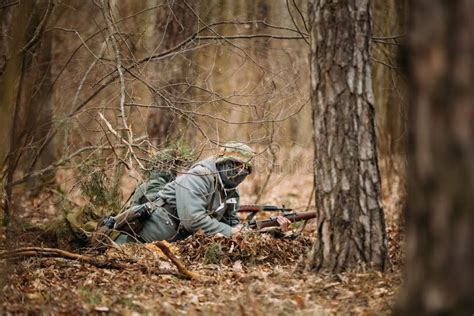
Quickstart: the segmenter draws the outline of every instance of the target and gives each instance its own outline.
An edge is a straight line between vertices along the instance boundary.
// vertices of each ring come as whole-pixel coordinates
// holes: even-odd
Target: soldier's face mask
[[[245,166],[241,163],[229,160],[218,164],[217,167],[220,177],[226,189],[232,189],[238,186],[251,172],[250,168]]]

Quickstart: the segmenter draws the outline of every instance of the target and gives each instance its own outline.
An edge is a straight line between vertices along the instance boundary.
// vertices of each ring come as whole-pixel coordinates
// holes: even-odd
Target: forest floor
[[[198,279],[187,279],[178,273],[176,269],[160,251],[149,245],[128,245],[119,250],[111,249],[97,258],[111,261],[127,260],[150,267],[145,271],[104,269],[73,260],[53,258],[31,258],[0,262],[5,273],[0,280],[2,288],[0,305],[2,314],[60,314],[75,313],[117,314],[208,315],[221,314],[244,315],[282,315],[381,314],[388,314],[394,306],[401,283],[402,249],[401,244],[403,236],[399,226],[398,214],[393,214],[393,208],[386,207],[386,215],[389,251],[391,263],[384,273],[360,270],[332,275],[303,271],[302,260],[314,241],[314,224],[308,224],[302,233],[279,238],[269,234],[251,234],[238,238],[209,237],[201,234],[171,245],[170,249],[175,253],[190,271],[198,274]],[[301,181],[281,179],[264,199],[276,203],[291,203],[290,205],[306,205],[311,194],[311,177],[307,176]],[[37,230],[36,226],[24,227],[14,240],[9,240],[8,249],[15,249],[21,246],[37,246],[67,248],[77,253],[87,253],[89,249],[65,244],[45,231]],[[25,207],[23,217],[34,223],[43,222],[58,215],[50,207]],[[0,252],[6,249],[6,230],[0,231]],[[383,201],[391,203],[390,194],[386,193]],[[293,185],[285,181],[296,181]],[[250,194],[252,189],[244,188]]]

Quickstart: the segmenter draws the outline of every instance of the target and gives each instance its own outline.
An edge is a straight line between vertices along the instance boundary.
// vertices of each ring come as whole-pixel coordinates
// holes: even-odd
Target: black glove
[[[107,228],[113,229],[115,225],[116,221],[114,217],[109,216],[102,218],[99,224],[99,227],[104,226],[109,227]]]

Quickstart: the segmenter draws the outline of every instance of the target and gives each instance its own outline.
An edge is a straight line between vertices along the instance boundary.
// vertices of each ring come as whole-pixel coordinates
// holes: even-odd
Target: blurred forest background
[[[212,154],[219,143],[230,140],[244,141],[256,148],[260,155],[257,171],[245,185],[244,194],[249,202],[259,201],[293,203],[291,188],[295,188],[308,199],[312,196],[312,126],[309,86],[307,2],[302,0],[280,1],[105,1],[105,8],[97,1],[52,1],[3,1],[1,5],[0,86],[0,124],[2,139],[0,158],[3,162],[3,186],[2,197],[5,221],[14,216],[27,196],[34,197],[45,191],[56,203],[59,196],[80,204],[85,183],[90,183],[92,177],[103,179],[110,192],[117,191],[106,204],[120,206],[158,153],[167,148],[192,160]],[[405,139],[405,90],[399,55],[404,40],[406,11],[405,1],[372,1],[373,34],[371,47],[376,114],[376,128],[384,196],[389,213],[400,214],[404,193]],[[41,208],[49,203],[41,198]],[[169,160],[159,162],[169,164]]]
[[[27,241],[53,242],[54,246],[68,248],[64,243],[72,234],[65,220],[75,216],[75,211],[87,209],[97,218],[123,210],[131,193],[153,168],[170,168],[181,172],[194,161],[212,155],[225,141],[240,141],[248,144],[258,152],[255,171],[241,186],[242,203],[266,203],[284,205],[300,210],[314,208],[315,192],[315,105],[311,105],[310,22],[307,0],[142,0],[48,0],[30,1],[2,0],[0,6],[0,150],[2,188],[0,195],[3,223],[0,241],[11,241],[12,248],[17,247],[25,235]],[[291,245],[276,239],[255,238],[252,242],[263,249],[280,249],[260,256],[264,262],[253,269],[240,257],[217,275],[212,266],[195,264],[199,258],[199,242],[178,245],[186,263],[214,280],[222,296],[237,297],[239,301],[224,301],[227,308],[255,314],[288,313],[279,292],[294,287],[296,292],[288,299],[293,307],[315,311],[322,304],[333,312],[362,312],[367,308],[383,313],[392,309],[401,280],[401,268],[404,262],[403,240],[406,215],[407,119],[408,105],[407,36],[409,11],[407,1],[370,0],[370,68],[374,98],[378,161],[372,156],[381,173],[381,219],[378,226],[384,235],[379,244],[389,258],[385,275],[377,272],[349,274],[294,276],[292,272],[298,257],[310,248],[317,230],[313,222],[306,228],[311,234]],[[217,302],[216,297],[206,292],[209,284],[203,281],[200,287],[173,279],[146,278],[59,263],[57,269],[52,265],[26,261],[26,266],[20,265],[5,295],[12,295],[12,303],[4,305],[12,311],[38,311],[37,302],[48,302],[52,312],[73,310],[106,311],[103,306],[120,306],[119,310],[168,311],[173,314],[204,302]],[[100,288],[109,279],[131,286],[130,293],[124,293],[123,287]],[[261,309],[256,308],[255,295],[266,292]],[[149,300],[158,286],[165,300]],[[362,219],[361,215],[350,223],[355,228]],[[236,295],[230,279],[241,287]],[[217,304],[208,313],[223,312]],[[149,306],[139,299],[142,294],[148,297]],[[27,309],[23,305],[24,299],[32,303]],[[172,307],[168,306],[176,297],[180,298]]]
[[[375,314],[392,312],[402,280],[401,269],[406,262],[404,291],[400,291],[398,313],[472,314],[474,281],[472,248],[473,147],[473,1],[465,0],[308,1],[304,0],[0,0],[0,213],[4,225],[0,229],[1,307],[11,313],[39,313],[94,312],[187,314],[287,314],[344,313]],[[183,171],[192,162],[211,155],[226,141],[247,142],[257,153],[255,172],[241,185],[242,203],[282,204],[301,211],[316,207],[317,221],[302,226],[294,239],[281,239],[265,234],[223,239],[201,235],[172,246],[185,264],[205,277],[190,281],[177,278],[152,246],[134,245],[108,257],[136,270],[97,268],[97,257],[72,261],[32,258],[45,249],[22,248],[24,257],[16,251],[19,246],[43,245],[86,252],[91,249],[70,242],[79,233],[66,224],[85,212],[97,219],[123,209],[137,184],[155,167]],[[302,268],[302,257],[313,257],[312,273]],[[46,251],[46,257],[65,253],[55,249]],[[372,122],[375,107],[376,151]]]

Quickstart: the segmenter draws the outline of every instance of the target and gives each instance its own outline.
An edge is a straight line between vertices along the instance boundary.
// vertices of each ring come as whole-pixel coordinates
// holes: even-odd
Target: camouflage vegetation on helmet
[[[252,168],[252,160],[255,156],[255,152],[247,145],[243,143],[235,142],[228,142],[221,146],[217,155],[216,163],[225,161],[230,160],[236,161],[244,164]]]
[[[167,179],[169,175],[172,175],[172,178],[175,178],[178,168],[185,168],[190,165],[195,158],[194,154],[188,146],[181,141],[177,141],[176,143],[171,145],[167,148],[162,149],[156,152],[153,152],[150,154],[151,158],[148,165],[148,176],[151,178],[161,177]],[[171,179],[166,181],[173,180]]]

